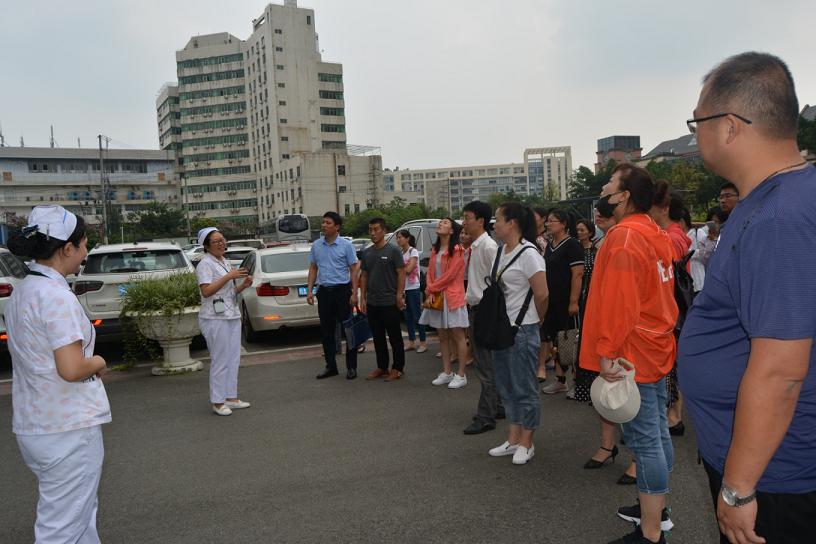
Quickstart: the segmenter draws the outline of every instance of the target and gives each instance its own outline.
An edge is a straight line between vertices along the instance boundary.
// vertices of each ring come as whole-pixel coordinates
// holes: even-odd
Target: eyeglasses
[[[468,221],[475,220],[475,216],[473,215],[463,215],[462,217],[462,221]]]
[[[222,239],[215,240],[211,240],[210,243],[212,245],[226,245],[227,241],[225,238],[220,238]]]
[[[734,197],[738,197],[740,195],[729,193],[725,193],[727,194],[723,194],[718,197],[717,198],[718,201],[726,200],[726,199]]]
[[[692,134],[696,134],[697,128],[697,124],[703,122],[714,119],[724,117],[731,115],[739,119],[747,124],[752,124],[752,121],[733,113],[723,113],[707,117],[695,119],[691,119],[687,120],[687,125],[689,130]]]

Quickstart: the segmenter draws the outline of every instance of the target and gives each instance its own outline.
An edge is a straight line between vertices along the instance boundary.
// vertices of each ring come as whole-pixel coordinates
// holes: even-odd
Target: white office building
[[[5,216],[12,214],[27,216],[36,205],[61,205],[73,213],[83,216],[89,224],[102,223],[103,183],[107,193],[108,201],[113,209],[118,209],[125,218],[128,212],[135,211],[153,201],[167,202],[174,208],[178,208],[177,177],[174,171],[175,159],[171,151],[117,149],[103,150],[101,162],[99,149],[40,148],[24,147],[0,147],[0,171],[2,175],[2,190],[0,194],[0,205]]]
[[[390,201],[395,195],[404,198],[410,203],[424,203],[433,209],[443,207],[452,211],[461,210],[464,205],[475,200],[486,200],[495,192],[505,193],[511,191],[521,196],[540,194],[549,186],[554,196],[561,200],[567,199],[572,170],[571,146],[544,148],[531,148],[524,151],[523,162],[517,163],[410,170],[387,171],[383,173],[383,193],[385,201]]]

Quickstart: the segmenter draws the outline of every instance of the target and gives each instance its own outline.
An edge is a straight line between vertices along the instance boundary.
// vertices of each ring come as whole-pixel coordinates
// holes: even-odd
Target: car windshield
[[[114,253],[104,253],[88,254],[87,263],[83,270],[83,274],[93,274],[116,273],[151,271],[186,268],[186,264],[179,250],[130,250]]]
[[[302,252],[284,253],[279,253],[264,255],[261,260],[261,268],[264,273],[291,272],[308,270],[310,265],[309,256],[309,252],[303,251]]]
[[[278,229],[284,233],[298,233],[306,231],[309,225],[307,217],[290,216],[286,216],[281,218],[278,224]]]
[[[253,249],[248,249],[243,251],[229,251],[225,253],[225,257],[229,260],[242,260],[248,255],[254,251]]]
[[[227,247],[250,247],[258,249],[264,247],[264,242],[257,240],[237,240],[233,241],[227,241]]]

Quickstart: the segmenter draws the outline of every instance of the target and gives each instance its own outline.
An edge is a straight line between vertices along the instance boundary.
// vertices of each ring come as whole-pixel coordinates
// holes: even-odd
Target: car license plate
[[[308,292],[308,287],[306,286],[299,286],[298,289],[298,295],[302,297],[307,296]],[[317,287],[313,287],[313,293],[314,295],[317,291]]]

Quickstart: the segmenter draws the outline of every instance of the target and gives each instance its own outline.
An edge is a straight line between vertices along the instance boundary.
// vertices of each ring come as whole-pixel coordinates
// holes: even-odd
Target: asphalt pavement
[[[253,405],[226,418],[213,414],[208,399],[208,360],[202,372],[166,377],[151,376],[149,364],[127,372],[111,372],[105,380],[114,422],[103,426],[106,453],[99,493],[98,529],[103,543],[424,542],[486,542],[605,543],[633,530],[631,525],[615,516],[617,507],[636,503],[636,488],[615,483],[628,464],[631,452],[622,445],[617,460],[596,471],[581,468],[598,449],[599,421],[593,408],[565,399],[564,394],[542,395],[542,426],[534,438],[536,453],[529,465],[513,466],[511,457],[491,458],[487,452],[507,439],[506,420],[496,430],[470,437],[462,433],[475,411],[481,384],[469,366],[467,386],[457,391],[429,384],[441,370],[441,360],[434,357],[438,346],[431,340],[428,353],[407,352],[406,378],[393,383],[364,380],[376,368],[372,345],[359,358],[359,379],[350,382],[342,375],[319,381],[314,378],[324,365],[318,345],[294,346],[276,338],[243,355],[238,395]],[[675,527],[667,538],[672,544],[718,542],[704,469],[698,465],[693,425],[685,415],[686,435],[674,439],[676,460],[668,503]],[[32,542],[37,497],[37,480],[24,464],[11,430],[10,383],[0,381],[0,484],[5,500],[0,512],[0,543]]]

